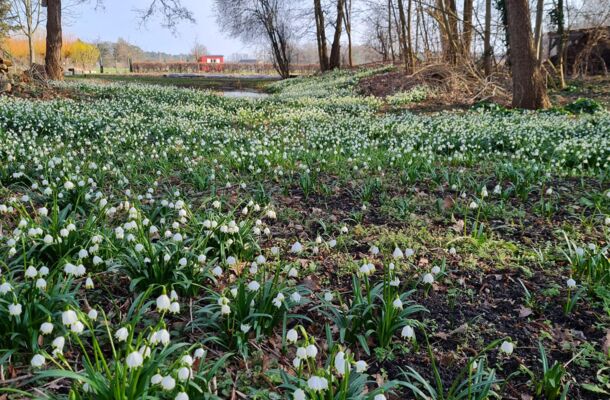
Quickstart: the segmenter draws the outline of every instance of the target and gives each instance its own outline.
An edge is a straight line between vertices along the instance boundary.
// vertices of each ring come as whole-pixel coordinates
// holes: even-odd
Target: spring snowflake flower
[[[572,288],[576,287],[576,281],[574,279],[570,278],[571,279],[568,279],[566,283],[568,288]]]
[[[305,392],[301,389],[296,389],[293,394],[293,400],[306,400],[306,396]]]
[[[84,331],[84,325],[81,321],[77,321],[70,326],[70,330],[74,333],[78,335]]]
[[[40,289],[41,290],[45,290],[47,286],[47,283],[45,279],[43,278],[38,278],[36,281],[36,288]]]
[[[183,392],[180,392],[176,395],[175,400],[189,400],[189,397],[187,393]]]
[[[197,359],[200,359],[204,357],[205,355],[205,350],[201,348],[197,348],[194,353],[194,357]]]
[[[71,190],[75,188],[75,184],[70,181],[66,181],[63,186],[67,190]]]
[[[25,275],[26,278],[31,278],[31,279],[35,278],[38,274],[38,272],[36,268],[32,266],[29,266],[26,270],[24,275]]]
[[[273,305],[277,308],[280,308],[282,304],[285,299],[285,297],[281,292],[277,294],[277,295],[272,301]]]
[[[5,283],[0,284],[0,295],[3,295],[13,290],[12,286],[7,282],[3,282]]]
[[[249,324],[241,324],[240,326],[240,330],[245,334],[249,332],[251,328],[251,325]]]
[[[400,259],[404,257],[404,254],[402,250],[398,247],[397,246],[394,250],[392,255],[394,259]]]
[[[318,350],[316,346],[312,344],[311,344],[306,347],[306,354],[308,358],[314,358],[317,356],[318,352]]]
[[[85,288],[88,289],[92,289],[94,288],[94,284],[92,279],[89,276],[86,280],[85,284]]]
[[[40,329],[39,329],[42,335],[47,335],[51,333],[52,333],[54,327],[52,323],[48,322],[45,322],[41,324]]]
[[[394,308],[400,310],[404,309],[403,308],[403,304],[401,300],[397,297],[392,303]]]
[[[236,264],[237,263],[237,259],[234,257],[232,256],[228,256],[226,260],[227,265],[232,266]]]
[[[156,374],[151,377],[151,383],[152,385],[156,385],[160,384],[163,378],[162,375],[158,374]]]
[[[292,267],[288,272],[288,277],[293,278],[297,278],[298,276],[298,270],[296,268]]]
[[[143,364],[143,357],[138,351],[134,351],[127,356],[126,361],[127,367],[131,369],[135,369],[141,367]]]
[[[415,253],[415,251],[414,250],[410,248],[406,248],[405,251],[405,257],[409,258],[410,257],[414,255]]]
[[[328,389],[328,382],[326,378],[317,376],[314,375],[308,379],[307,384],[310,390],[314,391],[315,392],[321,392]]]
[[[369,276],[373,274],[375,271],[375,267],[372,263],[369,263],[362,265],[359,270],[360,273],[365,276]]]
[[[169,297],[165,294],[161,294],[156,300],[156,303],[157,311],[167,311],[169,310],[171,305],[171,301]]]
[[[126,341],[128,337],[129,333],[128,329],[124,327],[122,327],[115,332],[115,338],[120,342]]]
[[[190,355],[186,354],[181,358],[181,362],[189,366],[193,366],[192,365],[194,361],[192,357]]]
[[[191,378],[192,374],[192,372],[190,368],[186,367],[181,367],[178,371],[177,376],[180,381],[185,381]]]
[[[506,354],[508,355],[512,354],[514,350],[514,346],[511,342],[507,341],[504,341],[501,345],[500,350]]]
[[[361,373],[363,373],[367,371],[368,365],[365,360],[360,360],[356,362],[355,365],[356,372]]]
[[[175,301],[170,304],[169,312],[173,314],[178,314],[180,311],[180,304],[177,302]]]
[[[70,326],[76,323],[78,320],[77,314],[72,310],[67,310],[62,312],[62,323],[66,326]]]
[[[335,355],[334,365],[338,375],[340,376],[345,375],[346,371],[346,367],[348,372],[350,370],[350,366],[346,362],[345,357],[345,353],[341,351],[340,351]]]
[[[428,284],[432,284],[434,281],[434,276],[430,273],[426,273],[423,277],[422,279],[423,283]]]
[[[300,359],[304,359],[307,358],[307,349],[304,347],[298,347],[296,351],[296,357]]]
[[[383,394],[379,394],[375,395],[373,400],[387,400],[386,396]]]
[[[332,302],[334,297],[334,296],[332,292],[325,292],[324,295],[324,300],[328,302]]]
[[[97,320],[98,316],[98,311],[94,309],[91,309],[88,313],[88,317],[92,320],[94,321]]]
[[[294,343],[298,340],[299,336],[297,331],[294,329],[290,329],[286,334],[286,339],[288,343]]]
[[[220,266],[216,266],[216,267],[212,269],[212,273],[217,277],[220,277],[222,275],[223,271],[221,267]]]
[[[255,292],[259,290],[260,288],[260,284],[256,281],[251,281],[247,286],[248,290],[252,292]]]
[[[40,368],[44,365],[46,361],[44,356],[39,354],[37,354],[33,356],[31,360],[31,366],[35,368]]]
[[[303,247],[300,242],[296,241],[291,247],[291,252],[297,254],[303,251]]]
[[[168,375],[162,378],[161,384],[162,388],[167,391],[170,391],[174,389],[176,385],[176,381],[175,380],[172,376]]]
[[[469,208],[472,209],[476,209],[478,208],[478,204],[474,201],[473,201],[469,204]]]
[[[410,326],[409,325],[405,325],[402,330],[401,332],[401,336],[404,338],[409,339],[413,338],[415,335],[414,329]]]
[[[293,292],[291,296],[291,300],[296,303],[300,303],[301,299],[301,295],[297,292]]]
[[[433,266],[432,270],[431,268],[431,273],[435,275],[439,274],[441,272],[441,268],[438,266]]]

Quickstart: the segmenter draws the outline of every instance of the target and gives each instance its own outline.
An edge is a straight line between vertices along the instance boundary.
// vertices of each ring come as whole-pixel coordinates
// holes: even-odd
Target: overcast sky
[[[64,35],[68,36],[77,37],[85,41],[107,40],[114,41],[121,37],[147,51],[161,51],[174,54],[189,53],[196,40],[205,45],[210,53],[217,53],[227,55],[234,53],[248,53],[253,51],[239,41],[229,38],[221,32],[215,20],[213,8],[214,0],[184,0],[183,2],[194,14],[197,21],[193,24],[186,22],[180,25],[175,33],[161,26],[160,19],[153,19],[144,26],[140,26],[136,10],[144,8],[149,5],[151,0],[103,0],[103,8],[95,9],[95,1],[71,7],[65,20]]]

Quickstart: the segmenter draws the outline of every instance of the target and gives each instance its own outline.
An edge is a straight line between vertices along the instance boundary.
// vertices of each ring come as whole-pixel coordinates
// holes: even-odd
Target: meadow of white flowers
[[[12,395],[86,399],[292,398],[296,399],[485,398],[501,395],[502,382],[512,371],[501,372],[486,357],[487,352],[501,352],[508,359],[517,345],[501,334],[467,361],[461,383],[443,395],[429,393],[440,390],[431,374],[420,375],[406,364],[402,376],[384,374],[379,367],[380,352],[428,352],[431,315],[420,300],[432,296],[451,273],[445,260],[458,258],[452,243],[436,243],[434,263],[422,264],[410,242],[377,240],[373,234],[361,241],[368,251],[350,251],[352,233],[367,227],[367,213],[382,207],[384,188],[416,187],[423,182],[452,199],[446,220],[463,219],[463,236],[485,241],[491,220],[528,202],[542,219],[570,211],[590,227],[591,235],[568,234],[560,246],[565,255],[566,315],[570,314],[582,296],[594,296],[595,287],[610,284],[607,248],[610,219],[610,113],[574,116],[557,113],[504,113],[471,112],[416,115],[405,112],[381,113],[382,100],[356,96],[352,87],[362,74],[336,73],[334,79],[311,78],[276,83],[273,96],[260,100],[231,99],[206,92],[138,85],[61,84],[86,95],[88,99],[40,101],[0,98],[0,377]],[[286,211],[286,198],[322,203],[337,187],[349,188],[353,209],[348,217],[322,222],[324,229],[307,230]],[[341,260],[338,254],[349,254],[354,271],[344,285],[312,284],[320,260]],[[265,363],[266,380],[247,382],[238,374],[250,370],[261,351],[273,361]],[[571,182],[588,195],[582,203],[562,192],[557,182]],[[406,214],[427,213],[418,205],[405,204]],[[391,211],[384,216],[390,223],[400,220]],[[405,94],[394,101],[409,101]],[[432,209],[438,200],[427,200]]]

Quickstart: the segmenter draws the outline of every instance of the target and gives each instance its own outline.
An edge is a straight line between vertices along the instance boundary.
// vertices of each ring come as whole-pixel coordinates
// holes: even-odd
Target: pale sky
[[[238,40],[231,39],[221,32],[214,17],[213,0],[183,0],[183,4],[192,11],[196,19],[196,24],[185,22],[180,25],[175,34],[166,28],[162,27],[160,19],[153,19],[144,26],[140,26],[136,10],[145,8],[149,5],[151,0],[102,0],[103,8],[96,9],[94,1],[71,7],[64,19],[64,35],[76,37],[89,42],[100,40],[116,41],[119,37],[123,38],[147,51],[160,51],[173,54],[189,53],[196,39],[207,47],[208,51],[213,54],[221,54],[228,56],[234,53],[251,53],[253,50]]]

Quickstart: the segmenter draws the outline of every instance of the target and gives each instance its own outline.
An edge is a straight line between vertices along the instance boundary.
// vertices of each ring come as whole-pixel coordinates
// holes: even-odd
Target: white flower
[[[576,281],[574,279],[570,278],[571,279],[568,279],[566,283],[568,288],[572,288],[576,287]]]
[[[170,313],[177,314],[180,312],[180,304],[177,302],[175,301],[170,304],[170,310],[169,308]]]
[[[129,333],[129,332],[126,327],[122,327],[115,332],[115,338],[120,342],[126,341],[128,337]]]
[[[88,276],[85,282],[85,288],[88,289],[92,289],[94,288],[94,284],[92,279],[89,277]]]
[[[156,385],[160,384],[163,378],[162,375],[158,374],[156,374],[151,377],[151,383],[152,385]]]
[[[298,276],[298,270],[296,268],[292,267],[288,272],[288,277],[293,278],[297,278]]]
[[[356,372],[361,373],[365,372],[367,370],[368,366],[368,365],[365,360],[360,360],[355,363]]]
[[[0,294],[3,295],[11,291],[12,291],[12,286],[7,282],[5,282],[0,285]]]
[[[52,333],[54,327],[52,323],[48,322],[43,322],[40,327],[40,331],[43,335],[47,335],[51,333]]]
[[[302,252],[303,248],[303,247],[300,242],[297,241],[292,245],[291,250],[292,253],[298,253]]]
[[[423,283],[428,284],[432,284],[434,281],[434,276],[430,273],[426,273],[423,277],[422,279]]]
[[[301,295],[297,292],[295,291],[291,296],[291,300],[296,303],[300,303],[301,299]]]
[[[441,272],[441,268],[438,266],[433,266],[433,268],[431,270],[432,274],[436,275],[440,273]]]
[[[348,363],[346,363],[345,357],[345,353],[341,351],[340,351],[335,355],[334,365],[338,375],[341,376],[345,374],[346,370],[346,364],[348,372],[350,369],[350,367]]]
[[[378,247],[374,245],[370,247],[369,251],[373,256],[378,255],[380,251]]]
[[[183,392],[180,392],[176,395],[175,400],[189,400],[189,397],[187,393]]]
[[[296,389],[293,394],[293,400],[306,400],[306,396],[305,392],[301,389]]]
[[[185,367],[181,367],[178,371],[177,376],[180,381],[184,381],[188,380],[191,376],[191,372],[190,368]]]
[[[383,394],[379,394],[375,395],[373,400],[387,400],[385,395]]]
[[[62,336],[57,336],[52,342],[52,346],[57,350],[62,351],[65,343],[65,338]]]
[[[79,334],[83,332],[84,330],[84,324],[80,321],[75,321],[70,327],[71,331],[76,334]]]
[[[221,267],[220,266],[216,266],[216,267],[212,269],[212,273],[217,277],[220,277],[222,275],[223,271]]]
[[[240,326],[240,330],[245,334],[249,332],[251,328],[251,325],[247,324],[241,324]]]
[[[471,209],[475,209],[478,208],[478,204],[474,201],[473,201],[469,204],[469,208]]]
[[[88,317],[92,320],[96,320],[98,316],[98,314],[97,310],[93,309],[91,309],[88,313]]]
[[[43,278],[38,278],[36,281],[36,287],[41,290],[42,290],[46,289],[47,283],[45,279]]]
[[[300,367],[301,363],[301,358],[297,357],[295,357],[292,363],[294,368],[297,369]]]
[[[39,368],[43,366],[44,365],[46,361],[44,356],[39,354],[37,354],[33,356],[31,360],[31,366],[35,368]]]
[[[255,292],[259,290],[260,288],[260,284],[256,281],[251,281],[247,286],[248,290],[252,292]]]
[[[285,297],[281,292],[277,294],[277,295],[272,301],[273,305],[277,308],[280,308],[282,304],[285,299]]]
[[[200,359],[204,357],[205,355],[205,350],[201,348],[197,348],[194,353],[194,357],[197,359]]]
[[[26,269],[25,273],[25,277],[28,278],[35,278],[38,274],[38,272],[36,268],[32,266],[30,266]]]
[[[63,186],[66,190],[70,190],[74,189],[75,185],[70,181],[66,181]]]
[[[553,191],[553,190],[552,188],[548,188],[546,191],[547,196],[548,195],[552,195]]]
[[[67,326],[71,326],[72,325],[78,321],[77,314],[72,310],[67,310],[63,312],[62,313],[62,323]]]
[[[231,310],[229,306],[227,304],[223,304],[221,307],[221,314],[226,315],[230,314]]]
[[[397,309],[402,310],[403,308],[403,304],[401,300],[397,297],[392,303],[394,308]]]
[[[325,301],[330,302],[333,300],[334,296],[332,292],[326,292],[325,291],[324,296]]]
[[[504,341],[501,345],[500,350],[508,355],[512,354],[512,353],[514,350],[514,346],[511,342],[507,341]]]
[[[164,377],[161,382],[161,385],[164,390],[169,391],[173,390],[175,388],[176,382],[174,378],[169,375],[168,375]]]
[[[167,311],[169,310],[171,305],[171,301],[169,297],[165,294],[161,294],[156,300],[156,303],[157,311]]]
[[[410,326],[409,325],[405,325],[402,330],[401,332],[401,336],[408,339],[413,338],[415,335],[414,329]]]
[[[286,339],[288,343],[294,343],[298,340],[299,336],[297,331],[294,329],[290,329],[286,334]]]
[[[317,376],[313,375],[315,376],[310,377],[308,381],[307,382],[309,389],[315,392],[320,392],[325,390],[328,389],[328,382],[326,378]]]
[[[402,250],[398,247],[397,246],[394,250],[392,255],[394,259],[400,259],[404,257],[404,254]]]
[[[127,367],[131,369],[139,368],[143,363],[143,357],[138,351],[134,351],[127,356],[126,361]]]
[[[298,347],[296,351],[296,357],[299,359],[303,359],[307,358],[307,349],[304,347]]]
[[[234,257],[232,256],[228,256],[226,260],[227,265],[231,266],[236,264],[237,263],[237,259]]]
[[[306,347],[306,354],[308,358],[314,358],[317,356],[318,352],[318,350],[316,346],[312,344],[311,344]]]

